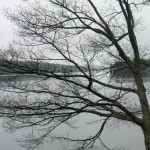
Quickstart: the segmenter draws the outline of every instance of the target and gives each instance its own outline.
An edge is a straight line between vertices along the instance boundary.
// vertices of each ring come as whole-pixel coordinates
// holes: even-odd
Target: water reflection
[[[122,147],[126,150],[129,148],[132,150],[144,150],[144,145],[143,136],[141,130],[137,127],[130,125],[132,126],[128,126],[124,125],[116,128],[112,127],[110,127],[104,130],[102,137],[104,143],[111,148],[115,148],[118,147],[122,150],[121,146]],[[19,132],[11,134],[9,133],[4,132],[4,130],[1,125],[0,130],[1,135],[0,138],[0,147],[2,147],[2,150],[10,150],[8,149],[17,150],[24,150],[24,148],[20,146],[16,139],[20,137],[25,133],[23,132]],[[59,143],[56,143],[52,145],[51,142],[46,142],[46,143],[37,149],[38,150],[63,150],[63,144]],[[85,135],[90,132],[95,132],[97,128],[98,130],[98,125],[97,123],[97,127],[92,127],[86,128],[88,127],[81,126],[78,132],[77,131],[73,131],[77,134],[82,136]],[[64,128],[61,128],[57,131],[60,132],[64,130]],[[87,118],[89,118],[89,116],[84,117],[84,119]],[[86,120],[89,121],[88,119]],[[2,125],[2,120],[1,123]],[[67,150],[67,146],[66,149]],[[104,150],[103,148],[102,150]]]
[[[117,121],[116,124],[112,126],[110,125],[105,129],[102,135],[103,142],[109,147],[111,148],[122,147],[127,150],[129,149],[134,150],[144,150],[144,140],[143,135],[139,127],[135,126],[131,124],[127,124],[120,125]],[[20,146],[18,142],[16,142],[16,139],[19,138],[27,132],[28,131],[20,131],[12,134],[4,132],[4,128],[2,126],[3,121],[1,118],[0,125],[1,123],[0,130],[1,135],[0,138],[0,147],[2,147],[2,150],[10,150],[8,149],[17,150],[24,150],[24,148]],[[77,124],[78,127],[80,127],[79,130],[71,131],[70,132],[71,135],[81,137],[87,135],[89,135],[99,130],[99,124],[97,124],[90,126],[86,126],[82,123],[84,122],[88,122],[100,119],[96,117],[98,116],[84,114],[80,116],[80,120]],[[66,149],[67,150],[67,145],[63,145],[62,143],[54,143],[53,145],[49,142],[47,141],[40,147],[36,150],[62,150]],[[63,125],[58,129],[56,134],[61,134],[62,132],[66,132],[69,130],[65,130]],[[150,79],[145,77],[144,82],[147,88],[149,88],[150,86]],[[32,79],[27,77],[26,78],[18,77],[17,80],[20,81],[28,81]],[[133,83],[132,79],[129,78],[125,80],[127,84],[132,82]],[[122,150],[122,148],[119,149]],[[148,95],[149,97],[149,92]]]

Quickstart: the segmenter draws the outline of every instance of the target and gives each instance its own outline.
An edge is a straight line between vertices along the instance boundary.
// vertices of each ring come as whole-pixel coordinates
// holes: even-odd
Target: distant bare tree
[[[16,130],[27,127],[35,127],[39,131],[36,137],[30,136],[25,140],[27,148],[31,149],[41,144],[44,140],[48,138],[52,140],[68,141],[74,143],[78,143],[73,148],[78,150],[89,149],[93,148],[97,141],[102,139],[100,137],[104,129],[106,124],[110,120],[124,121],[125,123],[129,122],[140,127],[143,132],[146,150],[150,150],[150,110],[145,86],[141,75],[140,62],[143,57],[136,36],[135,32],[138,32],[140,20],[133,14],[141,10],[145,1],[141,0],[99,0],[99,2],[92,0],[50,0],[40,1],[35,4],[29,4],[29,7],[20,7],[14,12],[7,12],[7,17],[18,26],[18,33],[19,39],[15,45],[6,50],[1,50],[1,66],[5,66],[12,73],[32,75],[35,79],[31,81],[12,80],[6,83],[2,81],[2,90],[18,93],[12,97],[6,95],[1,97],[0,108],[0,115],[7,118],[6,127],[11,130]],[[53,133],[60,125],[65,125],[75,129],[73,120],[83,114],[91,114],[102,119],[99,126],[97,133],[85,138],[54,135]],[[109,67],[116,62],[120,62],[130,69],[134,82],[129,85],[124,83],[125,78],[120,79],[120,82],[115,82],[115,74],[110,76],[110,71]],[[64,64],[76,68],[77,72],[62,72],[60,73],[37,66],[42,63]],[[128,95],[133,94],[138,97],[134,100]],[[105,144],[101,141],[104,147]]]

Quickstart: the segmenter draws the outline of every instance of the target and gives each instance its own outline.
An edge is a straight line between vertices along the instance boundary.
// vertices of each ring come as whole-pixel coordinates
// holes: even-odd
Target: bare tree
[[[47,0],[33,4],[26,8],[20,7],[14,13],[7,12],[7,17],[18,26],[18,33],[19,39],[16,46],[11,46],[8,50],[1,51],[1,66],[5,66],[12,73],[33,75],[35,79],[31,81],[12,80],[6,83],[2,82],[4,91],[17,92],[16,96],[12,98],[7,95],[1,97],[0,108],[0,115],[7,118],[7,128],[11,130],[20,129],[26,127],[37,127],[41,132],[36,137],[30,136],[26,139],[26,146],[30,149],[39,145],[46,139],[68,141],[78,143],[73,149],[91,149],[100,138],[102,132],[106,124],[110,119],[132,123],[140,127],[143,132],[146,150],[150,150],[150,113],[147,95],[142,76],[140,65],[143,57],[137,41],[136,34],[140,21],[135,14],[144,6],[141,4],[147,4],[142,0],[108,0],[96,2],[89,0]],[[84,138],[74,138],[67,136],[57,136],[52,133],[63,124],[75,129],[73,119],[83,114],[91,114],[102,119],[98,132],[94,135]],[[125,78],[121,78],[120,82],[115,82],[116,75],[111,73],[109,68],[112,68],[112,72],[122,70],[127,67],[133,79],[133,83],[125,84]],[[70,66],[75,69],[73,72],[69,71],[60,72],[54,71],[50,71],[50,65],[47,69],[45,64],[63,64],[66,68]],[[117,68],[114,64],[120,64],[124,67],[117,69],[113,69],[113,67]],[[130,97],[131,93],[138,97],[134,100]],[[52,66],[58,68],[58,65]]]

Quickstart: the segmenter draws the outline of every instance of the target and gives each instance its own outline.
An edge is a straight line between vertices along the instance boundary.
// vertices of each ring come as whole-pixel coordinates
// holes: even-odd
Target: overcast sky
[[[0,14],[0,47],[4,47],[8,45],[9,41],[11,41],[13,38],[13,33],[14,25],[8,20],[4,17],[2,13],[3,11],[2,12],[3,7],[10,7],[8,8],[14,9],[15,7],[15,5],[19,5],[21,2],[23,5],[27,2],[23,2],[22,0],[0,0],[0,11],[1,9]],[[143,20],[145,20],[145,30],[139,34],[138,38],[140,42],[148,46],[150,45],[150,7],[145,7],[144,11],[142,12],[143,14]],[[9,144],[7,144],[7,141],[10,141],[8,140],[4,143],[9,146]],[[4,139],[4,137],[2,136],[0,137]],[[134,136],[135,138],[139,136]],[[138,146],[141,145],[140,142]],[[138,141],[142,142],[141,140]],[[0,143],[1,145],[2,143],[2,142]],[[132,141],[128,141],[131,142],[132,142]],[[136,133],[135,131],[134,133]],[[130,140],[130,136],[129,139]]]
[[[4,7],[8,7],[13,9],[16,7],[14,6],[18,4],[22,1],[20,0],[0,0],[0,47],[3,46],[4,46],[8,45],[9,41],[11,41],[13,38],[13,29],[14,27],[12,23],[7,19],[6,18],[3,14],[3,9]]]
[[[0,11],[1,9],[0,14],[0,47],[8,45],[9,41],[11,41],[13,38],[13,32],[14,26],[9,20],[4,17],[3,12],[3,8],[6,7],[10,8],[11,9],[15,9],[15,5],[16,6],[20,4],[25,5],[26,1],[25,3],[24,0],[0,0]],[[140,33],[138,37],[139,41],[141,41],[142,44],[146,46],[150,47],[150,7],[147,6],[144,8],[143,15],[142,17],[145,22],[144,25],[145,23],[145,30]]]

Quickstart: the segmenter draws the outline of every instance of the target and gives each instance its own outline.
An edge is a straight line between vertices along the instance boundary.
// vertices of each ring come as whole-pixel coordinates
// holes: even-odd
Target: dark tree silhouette
[[[16,73],[17,76],[21,75],[34,77],[34,80],[26,80],[16,79],[6,82],[1,81],[2,86],[2,90],[16,93],[11,97],[7,95],[1,96],[0,111],[1,116],[7,118],[6,127],[11,130],[16,130],[27,127],[34,127],[38,130],[38,134],[34,136],[29,136],[25,141],[25,146],[31,149],[37,146],[47,139],[64,141],[66,140],[73,143],[77,143],[73,149],[90,149],[96,145],[96,140],[101,140],[100,136],[105,127],[106,123],[113,120],[128,122],[132,123],[140,127],[143,132],[146,150],[150,150],[150,110],[145,86],[141,75],[140,64],[143,54],[138,44],[135,31],[138,32],[139,18],[136,17],[136,13],[146,4],[141,0],[105,0],[101,0],[97,3],[93,0],[51,0],[39,1],[39,3],[31,4],[27,7],[20,7],[14,12],[6,12],[7,17],[18,26],[18,33],[19,39],[17,39],[15,45],[11,46],[8,50],[1,50],[1,66],[11,69],[11,73]],[[83,138],[75,138],[68,136],[53,135],[53,131],[63,125],[75,129],[73,120],[83,114],[90,114],[102,119],[99,125],[99,130],[96,134]],[[116,62],[120,62],[125,64],[131,71],[133,81],[130,85],[124,84],[125,78],[121,78],[120,82],[115,83],[115,75],[110,75],[109,67]],[[68,71],[60,72],[53,71],[37,66],[42,63],[55,64],[62,64],[70,66],[79,71],[72,72]],[[133,94],[138,98],[133,99],[128,95]],[[57,70],[58,65],[54,65]]]

